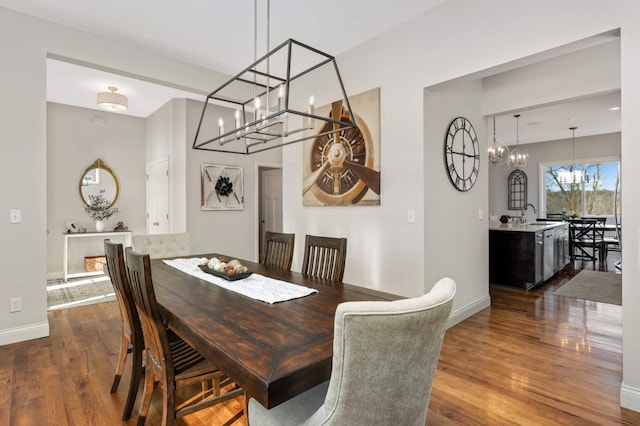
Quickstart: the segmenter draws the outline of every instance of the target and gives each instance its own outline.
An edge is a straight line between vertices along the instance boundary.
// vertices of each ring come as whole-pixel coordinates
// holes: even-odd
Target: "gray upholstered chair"
[[[347,302],[339,305],[336,311],[334,327],[333,364],[330,380],[284,403],[269,410],[252,398],[249,403],[248,418],[250,426],[325,425],[425,425],[433,380],[456,288],[455,282],[449,278],[443,278],[426,294],[420,297],[389,302]]]
[[[170,257],[185,256],[190,254],[189,237],[189,233],[174,233],[172,234],[160,234],[138,235],[133,235],[132,239],[133,249],[137,252],[149,254],[151,259],[164,258]]]

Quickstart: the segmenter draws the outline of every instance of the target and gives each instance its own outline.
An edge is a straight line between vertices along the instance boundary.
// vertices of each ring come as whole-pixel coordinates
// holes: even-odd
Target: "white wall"
[[[84,210],[84,204],[79,193],[79,182],[86,169],[99,159],[113,171],[119,183],[119,194],[115,205],[120,211],[106,221],[108,231],[121,221],[134,233],[143,233],[145,229],[145,173],[144,169],[145,147],[145,120],[135,117],[52,103],[47,103],[47,231],[47,273],[49,277],[61,277],[63,264],[63,233],[67,232],[66,223],[71,218],[91,232],[96,227]],[[84,271],[84,256],[103,254],[104,248],[102,238],[76,239],[69,245],[69,273]],[[94,118],[102,118],[103,125],[94,125]]]
[[[487,151],[486,122],[481,112],[482,92],[482,82],[477,80],[464,83],[458,83],[425,90],[424,125],[424,252],[425,277],[422,292],[427,292],[436,281],[445,276],[455,279],[459,289],[456,297],[457,315],[463,319],[489,306],[488,264],[487,194],[488,171],[483,155]],[[450,183],[444,161],[444,141],[450,121],[459,116],[467,118],[473,125],[478,138],[479,151],[482,155],[478,178],[474,186],[468,192],[460,192]],[[484,217],[478,216],[481,209]]]
[[[146,119],[147,139],[146,164],[169,158],[169,222],[170,232],[177,233],[186,232],[186,190],[185,186],[186,170],[186,144],[185,113],[186,99],[173,99],[157,110]]]
[[[626,197],[622,207],[622,214],[625,219],[625,232],[622,237],[624,249],[622,260],[624,266],[622,298],[623,302],[623,380],[621,394],[621,405],[640,412],[640,365],[637,361],[640,357],[640,330],[637,326],[640,322],[640,288],[637,284],[640,280],[640,197]],[[640,188],[640,171],[635,163],[640,154],[640,121],[638,117],[640,113],[640,58],[637,54],[637,48],[640,43],[640,3],[629,1],[624,2],[626,6],[622,26],[621,56],[622,60],[622,147],[622,180],[626,188]]]
[[[423,89],[457,78],[485,70],[621,27],[622,87],[623,92],[623,180],[627,188],[640,183],[640,173],[624,163],[638,157],[639,145],[633,142],[640,136],[640,123],[634,119],[640,111],[637,76],[640,60],[632,47],[640,41],[638,4],[632,0],[613,2],[567,0],[562,2],[547,0],[515,3],[504,0],[451,0],[403,25],[338,57],[338,62],[348,94],[356,94],[375,87],[381,87],[382,136],[381,179],[381,206],[377,208],[303,208],[300,201],[301,185],[300,150],[293,147],[283,152],[285,224],[293,224],[297,237],[314,232],[346,236],[358,249],[349,251],[344,281],[407,295],[418,295],[433,284],[429,270],[439,271],[437,264],[445,255],[438,251],[444,240],[429,237],[427,221],[434,217],[420,208],[427,203],[426,194],[435,201],[433,208],[448,212],[439,227],[447,227],[447,240],[459,242],[454,253],[446,254],[458,258],[457,269],[469,269],[464,272],[444,271],[459,274],[461,291],[454,302],[454,312],[467,308],[469,294],[484,295],[487,287],[486,263],[488,247],[467,232],[469,227],[460,224],[477,220],[477,208],[488,203],[488,188],[485,184],[477,200],[467,197],[456,199],[447,195],[450,190],[448,182],[438,187],[426,174],[440,169],[442,139],[424,140]],[[623,403],[640,410],[640,381],[640,366],[632,361],[640,356],[640,329],[633,330],[629,324],[640,322],[640,314],[633,306],[640,298],[640,288],[631,284],[640,280],[638,236],[640,221],[640,201],[634,200],[623,205],[623,216],[631,218],[629,238],[625,233],[623,263],[630,265],[623,276],[625,311],[625,350]],[[408,208],[416,208],[417,218],[423,223],[410,226],[405,222]],[[374,245],[379,254],[366,258],[360,257],[367,252],[358,248],[365,244]],[[356,266],[350,262],[356,256]]]
[[[281,151],[277,149],[251,155],[230,154],[191,149],[197,127],[202,111],[203,103],[192,100],[186,100],[186,136],[184,150],[186,154],[186,206],[187,230],[190,234],[190,245],[193,253],[211,253],[215,252],[246,259],[255,260],[255,236],[258,231],[257,224],[255,184],[256,163],[281,164]],[[204,211],[200,210],[201,198],[201,167],[202,163],[237,166],[243,167],[244,179],[244,211]],[[218,106],[210,105],[206,112],[216,118],[210,122],[217,122],[217,117],[222,116],[226,122],[233,122],[234,111]]]
[[[483,111],[485,115],[493,115],[509,111],[520,110],[524,107],[537,107],[595,95],[614,92],[620,90],[620,47],[619,40],[608,34],[590,38],[589,42],[593,43],[604,40],[609,40],[600,44],[522,67],[486,77],[483,81],[484,92],[483,97]],[[548,55],[561,53],[563,49],[555,49],[551,52],[544,52]]]
[[[29,33],[29,29],[22,19],[9,19],[0,9],[0,54],[3,59],[0,68],[0,88],[4,101],[0,103],[0,126],[2,137],[0,148],[0,183],[1,187],[0,210],[4,218],[0,223],[0,234],[2,238],[0,251],[0,344],[48,335],[47,309],[45,288],[46,270],[46,154],[44,141],[46,137],[45,54],[38,39]],[[22,209],[22,224],[10,224],[7,219],[9,209]],[[9,314],[10,299],[14,297],[22,297],[23,311]]]
[[[534,204],[539,211],[537,215],[530,209],[525,212],[529,221],[533,221],[537,217],[545,217],[546,212],[540,211],[539,164],[554,161],[572,161],[572,138],[563,140],[526,144],[521,144],[521,149],[529,153],[530,157],[527,167],[522,169],[527,176],[528,186],[528,202]],[[575,161],[593,158],[604,158],[615,157],[620,158],[621,150],[621,133],[612,133],[601,135],[575,138]],[[515,216],[519,215],[519,211],[507,210],[507,182],[509,174],[514,171],[504,164],[489,166],[489,213],[496,216],[507,215]]]
[[[0,209],[5,218],[0,224],[0,233],[3,237],[0,251],[0,345],[48,335],[45,285],[48,260],[46,231],[47,227],[46,96],[46,58],[49,53],[119,70],[125,70],[129,73],[206,92],[227,79],[224,75],[131,46],[77,31],[0,8],[0,88],[4,101],[0,103],[0,126],[3,142],[0,146],[0,183],[2,190]],[[9,209],[22,209],[22,224],[10,224],[7,219]],[[22,297],[23,311],[9,314],[9,298]]]

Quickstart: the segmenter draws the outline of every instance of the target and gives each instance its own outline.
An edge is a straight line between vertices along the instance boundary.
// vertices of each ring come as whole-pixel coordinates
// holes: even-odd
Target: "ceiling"
[[[254,18],[257,13],[252,0],[225,1],[175,0],[67,0],[61,1],[39,0],[0,0],[0,6],[158,53],[229,74],[235,74],[254,61]],[[396,0],[392,2],[371,2],[367,0],[326,0],[320,1],[274,0],[270,5],[269,22],[270,44],[272,48],[290,37],[336,56],[368,40],[409,19],[441,4],[447,0]],[[203,99],[202,94],[193,94],[50,59],[48,63],[47,96],[48,101],[96,109],[96,93],[107,90],[107,86],[117,86],[119,92],[129,98],[129,115],[146,117],[175,96]],[[258,56],[266,53],[267,28],[267,0],[259,0],[257,6]]]
[[[39,0],[0,0],[0,6],[149,50],[233,75],[254,61],[254,2],[247,0],[224,1],[181,0],[138,0],[134,2],[123,0],[69,0],[61,1]],[[368,0],[325,0],[321,1],[274,0],[270,6],[270,38],[272,47],[291,37],[333,55],[337,55],[381,34],[393,27],[441,4],[447,0],[396,0],[392,2],[372,2]],[[147,117],[172,98],[204,99],[203,94],[192,93],[48,58],[47,65],[47,100],[53,102],[96,109],[96,95],[110,86],[118,86],[118,91],[129,98],[128,116]],[[620,92],[522,112],[519,121],[519,143],[569,138],[571,133],[567,128],[577,125],[576,137],[620,131],[620,111],[609,111],[610,107],[620,105]],[[516,135],[515,118],[510,114],[495,118],[500,141],[508,145],[515,143]],[[266,52],[266,0],[258,0],[258,56]],[[312,22],[328,24],[308,25]]]
[[[571,127],[578,127],[575,131],[575,137],[621,132],[621,93],[618,91],[614,93],[605,94],[524,111],[519,111],[520,116],[517,120],[514,113],[496,117],[496,135],[498,141],[506,145],[514,145],[518,142],[522,144],[567,139],[572,137]],[[493,130],[491,120],[487,132],[491,141]]]

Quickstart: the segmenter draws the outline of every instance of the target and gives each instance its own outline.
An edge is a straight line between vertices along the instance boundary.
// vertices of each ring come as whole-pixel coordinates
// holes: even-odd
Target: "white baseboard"
[[[47,322],[33,324],[26,326],[0,330],[0,346],[6,345],[49,336],[49,323]]]
[[[47,279],[48,280],[59,279],[63,278],[63,273],[61,272],[49,272],[46,277]]]
[[[640,412],[640,389],[627,386],[623,383],[621,387],[620,395],[621,407],[629,409],[635,411]]]
[[[491,297],[487,294],[486,296],[471,303],[451,313],[449,317],[448,322],[447,328],[453,327],[455,325],[474,315],[479,312],[491,306]]]

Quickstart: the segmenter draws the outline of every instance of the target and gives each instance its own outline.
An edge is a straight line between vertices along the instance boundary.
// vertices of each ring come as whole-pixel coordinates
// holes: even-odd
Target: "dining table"
[[[151,270],[156,296],[166,325],[224,372],[253,398],[267,408],[272,408],[329,379],[331,373],[335,311],[339,304],[348,301],[392,301],[403,297],[370,288],[324,280],[241,259],[237,259],[252,273],[318,290],[310,295],[276,303],[266,303],[224,288],[170,266],[162,259],[152,259]],[[192,258],[211,258],[215,256],[228,261],[230,256],[214,254],[188,256]]]

